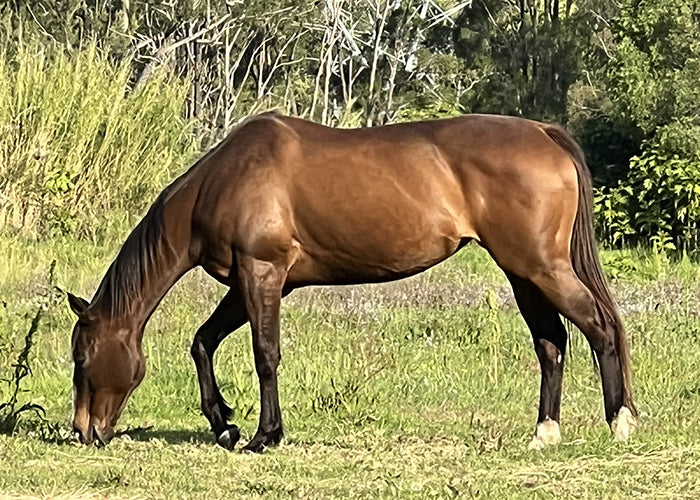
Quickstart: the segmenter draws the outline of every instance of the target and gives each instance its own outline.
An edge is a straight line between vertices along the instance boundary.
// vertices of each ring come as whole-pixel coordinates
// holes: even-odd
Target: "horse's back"
[[[545,125],[520,118],[486,115],[468,115],[451,119],[393,125],[374,129],[342,130],[331,129],[292,118],[283,118],[303,139],[303,161],[296,165],[294,199],[298,202],[295,218],[314,240],[348,254],[358,261],[366,261],[373,257],[384,265],[390,262],[403,269],[420,270],[448,257],[466,240],[475,239],[488,249],[501,265],[521,271],[546,258],[566,252],[577,207],[577,177],[571,158],[547,136]],[[316,133],[324,140],[314,140]]]
[[[296,118],[268,115],[249,121],[235,131],[211,158],[199,209],[212,229],[209,234],[242,251],[259,254],[265,258],[293,254],[289,275],[301,282],[344,282],[379,281],[413,274],[446,258],[469,238],[498,245],[505,230],[517,235],[516,239],[527,239],[527,231],[540,230],[542,221],[518,220],[518,211],[533,211],[539,192],[561,189],[571,180],[566,169],[566,157],[535,122],[515,118],[484,115],[469,115],[452,119],[400,124],[368,129],[334,129]],[[509,220],[523,227],[521,231],[508,229]]]
[[[288,124],[299,132],[301,144],[298,158],[290,165],[289,188],[291,205],[293,209],[296,233],[307,256],[324,279],[347,281],[377,281],[402,277],[421,271],[451,255],[465,240],[475,237],[461,186],[451,164],[431,136],[431,127],[402,125],[365,129],[344,130],[320,127],[290,118]],[[440,126],[444,122],[434,122],[433,127]]]

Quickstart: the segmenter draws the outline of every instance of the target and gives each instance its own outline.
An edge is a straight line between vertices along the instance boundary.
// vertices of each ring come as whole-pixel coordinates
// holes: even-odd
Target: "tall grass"
[[[131,225],[133,214],[140,213],[164,185],[186,166],[196,151],[191,122],[182,118],[187,88],[184,83],[163,71],[148,80],[146,84],[136,90],[131,89],[129,61],[116,66],[94,44],[70,53],[59,47],[28,43],[0,54],[0,228],[12,228],[29,235],[61,232],[93,237],[111,226]]]

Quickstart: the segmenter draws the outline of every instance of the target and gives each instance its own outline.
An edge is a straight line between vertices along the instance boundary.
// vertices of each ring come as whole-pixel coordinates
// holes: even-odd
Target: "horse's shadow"
[[[215,443],[212,433],[206,430],[164,429],[157,429],[152,426],[129,428],[118,431],[114,437],[114,441],[127,440],[145,442],[161,440],[169,444],[179,444],[210,445]],[[57,422],[44,421],[41,425],[33,430],[32,435],[45,443],[64,445],[77,445],[77,439],[68,432],[68,425]],[[0,434],[12,435],[13,433],[0,428]]]
[[[147,428],[145,429],[136,429],[123,431],[117,434],[117,438],[126,436],[133,441],[146,442],[156,440],[161,440],[171,444],[214,444],[214,440],[211,432],[202,431],[180,430],[174,430]]]

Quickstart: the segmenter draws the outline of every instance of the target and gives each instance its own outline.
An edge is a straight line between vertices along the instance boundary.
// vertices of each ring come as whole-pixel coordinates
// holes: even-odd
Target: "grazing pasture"
[[[595,498],[700,498],[700,189],[700,119],[698,93],[700,46],[697,0],[623,0],[612,2],[530,0],[526,2],[434,0],[317,1],[193,2],[6,1],[0,7],[0,498]],[[271,108],[333,126],[352,127],[489,112],[564,124],[582,146],[595,180],[595,216],[601,245],[628,250],[604,251],[601,256],[626,323],[631,349],[635,400],[640,413],[636,434],[627,443],[614,442],[605,422],[600,382],[584,335],[574,332],[565,370],[561,420],[562,444],[539,451],[528,451],[537,413],[540,369],[526,325],[518,313],[506,278],[481,249],[470,244],[455,257],[418,277],[384,285],[296,290],[283,301],[279,386],[286,436],[281,445],[256,456],[238,452],[256,430],[259,408],[249,328],[228,337],[215,357],[215,371],[243,437],[233,453],[217,447],[201,409],[194,364],[189,353],[193,336],[225,292],[198,270],[187,275],[165,298],[146,329],[147,375],[118,422],[118,437],[106,447],[78,446],[70,441],[72,363],[69,339],[74,321],[64,291],[90,297],[127,233],[162,188],[246,117]]]
[[[195,331],[223,295],[223,289],[197,270],[187,276],[170,292],[147,327],[144,342],[148,370],[145,381],[130,400],[117,429],[122,434],[105,448],[78,446],[68,441],[71,401],[70,329],[74,318],[54,285],[90,296],[117,248],[117,242],[87,243],[61,237],[40,242],[8,235],[0,237],[0,328],[2,377],[7,377],[37,310],[44,309],[29,358],[32,373],[21,381],[20,403],[31,402],[47,409],[44,421],[25,411],[14,434],[0,434],[0,495],[45,497],[182,498],[252,497],[257,498],[427,498],[697,498],[700,494],[700,268],[686,259],[671,262],[661,250],[603,252],[603,259],[628,328],[632,352],[636,401],[641,414],[637,432],[628,443],[614,442],[604,420],[600,385],[585,338],[576,330],[565,372],[562,412],[562,444],[539,451],[528,451],[537,409],[539,371],[530,336],[517,310],[506,280],[482,249],[471,245],[439,267],[413,278],[384,285],[296,290],[283,301],[280,394],[287,435],[280,446],[257,456],[217,448],[199,408],[199,393],[189,348]],[[248,327],[226,339],[215,359],[219,382],[245,438],[251,438],[257,426],[258,393]],[[0,384],[0,403],[9,400],[11,385]],[[52,260],[57,260],[52,278],[48,278]]]

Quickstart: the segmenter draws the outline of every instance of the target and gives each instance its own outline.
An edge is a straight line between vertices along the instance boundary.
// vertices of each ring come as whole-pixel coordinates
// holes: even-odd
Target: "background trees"
[[[138,213],[163,180],[184,168],[182,153],[210,147],[246,116],[270,108],[336,126],[369,126],[404,120],[434,118],[469,112],[503,113],[563,123],[574,133],[586,150],[599,190],[598,213],[601,233],[609,244],[633,243],[655,237],[665,245],[695,250],[700,206],[698,182],[700,141],[700,10],[695,0],[260,0],[252,3],[235,0],[12,0],[0,7],[0,62],[3,78],[0,102],[0,161],[0,224],[38,235],[48,230],[94,234],[82,205],[93,198],[128,213]],[[86,182],[87,176],[104,177],[130,169],[137,171],[144,200],[104,179],[99,189]],[[159,122],[157,113],[142,123],[126,116],[122,106],[177,108],[176,120]],[[71,90],[62,90],[63,101],[51,92],[72,82]],[[96,126],[76,130],[88,115]],[[159,161],[152,147],[162,139]],[[150,143],[130,140],[136,136],[152,138]],[[58,151],[79,151],[80,155],[59,155]],[[122,142],[113,142],[120,132],[128,135]]]

